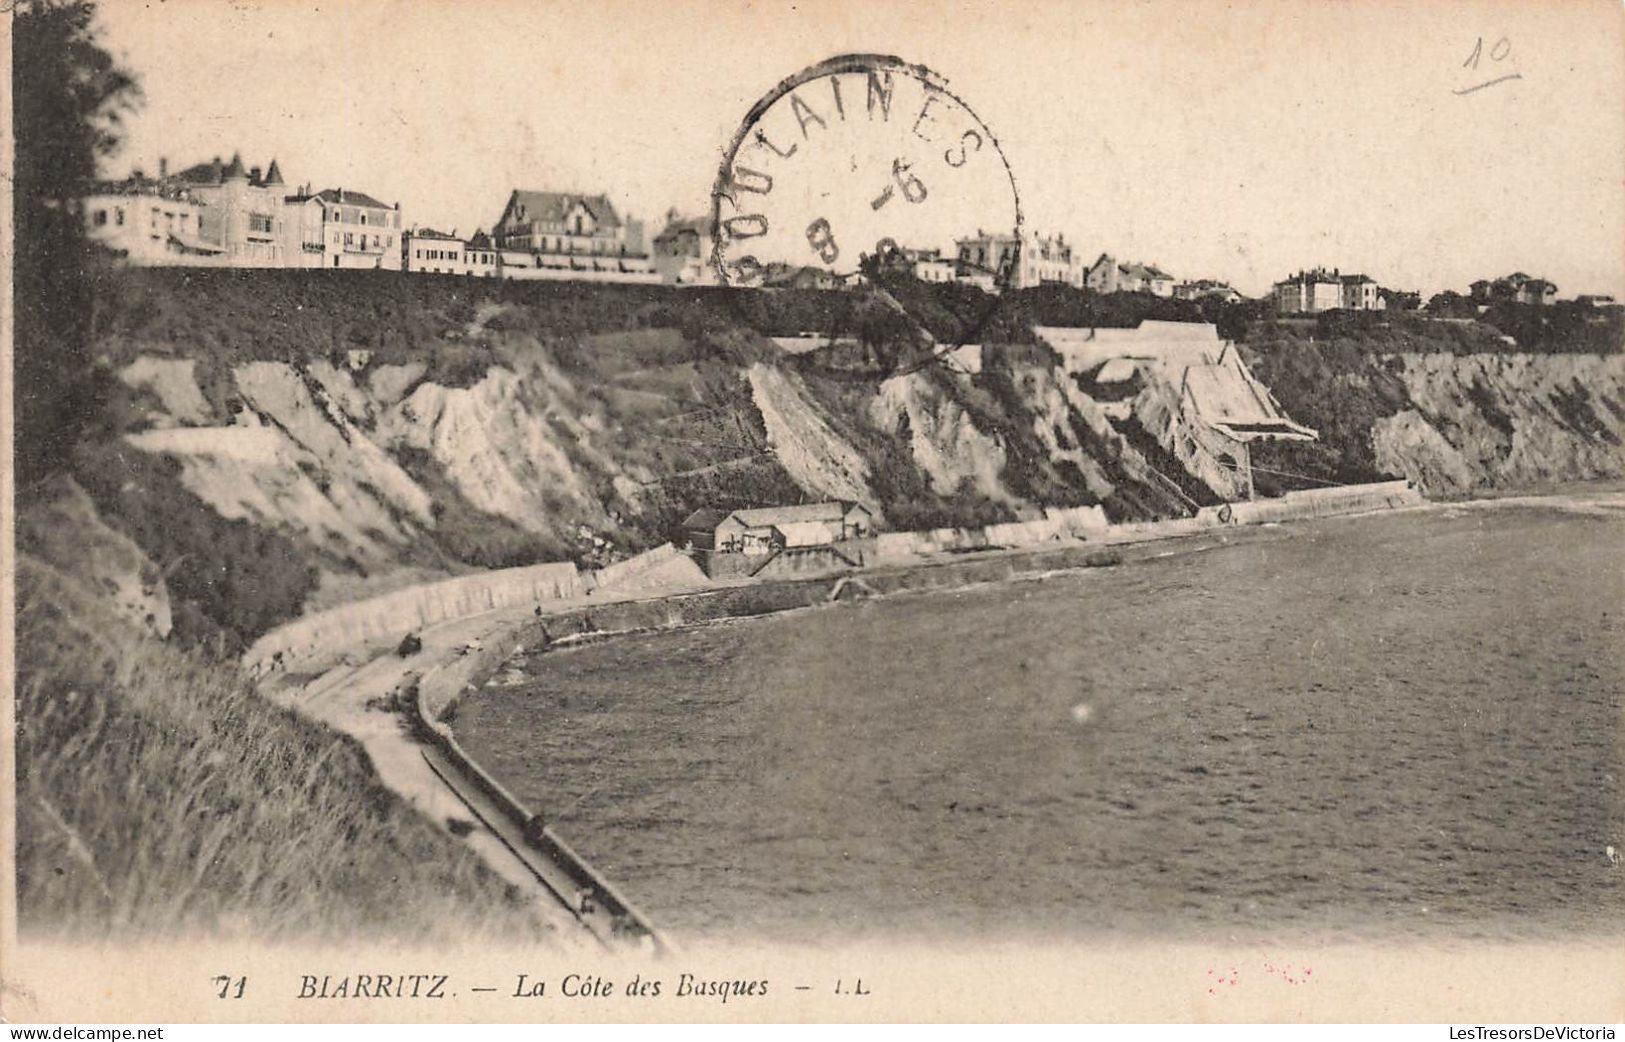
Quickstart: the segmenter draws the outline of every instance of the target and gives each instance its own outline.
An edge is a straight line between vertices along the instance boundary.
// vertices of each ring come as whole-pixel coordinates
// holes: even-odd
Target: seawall
[[[751,580],[715,587],[690,557],[668,544],[596,572],[579,572],[569,563],[490,571],[419,586],[302,617],[261,637],[242,658],[246,669],[311,669],[342,655],[367,653],[435,623],[497,609],[533,604],[548,617],[545,626],[552,639],[584,633],[652,628],[764,613],[826,599],[840,575],[860,574],[876,593],[932,582],[993,581],[1028,571],[1085,566],[1099,546],[1190,536],[1230,526],[1313,518],[1418,505],[1425,500],[1410,482],[1396,481],[1293,492],[1279,498],[1205,507],[1192,518],[1110,525],[1098,506],[1049,511],[1043,519],[970,528],[888,533],[844,544],[841,554],[818,548],[779,554]],[[977,576],[967,581],[953,578],[964,571]]]
[[[491,640],[489,646],[430,668],[412,684],[409,710],[412,726],[445,760],[436,772],[455,774],[444,779],[455,789],[471,786],[504,820],[487,823],[603,944],[624,945],[647,948],[658,954],[670,954],[675,947],[629,899],[550,827],[541,815],[525,805],[465,753],[446,721],[462,691],[480,686],[511,653],[511,633]]]
[[[312,670],[335,656],[360,653],[398,642],[406,634],[440,622],[513,606],[558,604],[600,592],[612,596],[634,591],[640,595],[704,586],[705,578],[694,563],[669,543],[595,572],[580,572],[570,561],[488,571],[415,586],[303,616],[262,636],[244,653],[242,664],[253,673],[274,668]]]

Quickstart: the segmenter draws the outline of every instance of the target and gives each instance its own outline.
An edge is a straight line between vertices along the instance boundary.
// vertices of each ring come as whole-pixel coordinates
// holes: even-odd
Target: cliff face
[[[759,362],[749,367],[748,376],[754,404],[762,419],[769,448],[789,476],[803,490],[818,499],[854,500],[877,512],[882,509],[869,483],[870,466],[859,450],[842,437],[821,414],[798,379],[775,366]]]
[[[1625,475],[1625,355],[1486,355],[1405,354],[1394,357],[1394,370],[1414,405],[1374,423],[1371,434],[1377,466],[1414,480],[1431,493],[1458,493],[1480,488],[1510,488]]]
[[[928,478],[931,489],[940,496],[950,496],[965,487],[995,503],[1018,508],[1024,504],[1002,482],[1007,460],[1004,446],[998,438],[979,428],[962,403],[946,389],[919,372],[885,379],[870,402],[870,420],[881,429],[906,431],[911,459]]]
[[[1342,339],[1319,343],[1292,340],[1249,346],[1255,370],[1291,414],[1320,431],[1320,442],[1262,454],[1266,465],[1321,480],[1360,481],[1388,477],[1406,477],[1434,496],[1481,490],[1536,487],[1560,482],[1620,477],[1625,468],[1625,354],[1495,352],[1379,352],[1362,343]]]
[[[298,611],[474,568],[567,560],[595,567],[681,536],[681,519],[694,510],[838,498],[862,501],[896,529],[981,524],[1042,516],[1044,508],[1099,505],[1116,521],[1175,516],[1239,493],[1233,471],[1201,448],[1176,404],[1147,390],[1132,401],[1096,400],[1090,381],[1031,343],[960,350],[955,363],[886,373],[865,353],[833,348],[801,357],[781,353],[757,328],[784,309],[847,302],[859,294],[737,295],[568,285],[519,289],[449,280],[288,278],[260,272],[172,287],[150,272],[139,305],[116,310],[102,349],[125,392],[109,418],[110,438],[80,452],[81,480],[106,520],[168,574],[186,629],[202,614],[247,638]],[[1434,493],[1621,475],[1625,419],[1625,359],[1618,355],[1384,354],[1358,344],[1300,342],[1247,345],[1248,363],[1294,418],[1323,432],[1319,444],[1255,450],[1255,464],[1316,481],[1410,477]]]

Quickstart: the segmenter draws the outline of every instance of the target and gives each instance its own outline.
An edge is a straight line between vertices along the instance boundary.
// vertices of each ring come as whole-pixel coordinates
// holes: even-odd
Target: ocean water
[[[1248,533],[1221,549],[1026,581],[836,605],[536,654],[463,704],[455,727],[469,751],[549,821],[673,936],[811,943],[845,940],[1146,937],[1537,938],[1625,928],[1625,869],[1605,853],[1625,849],[1625,520],[1510,508],[1341,519]]]

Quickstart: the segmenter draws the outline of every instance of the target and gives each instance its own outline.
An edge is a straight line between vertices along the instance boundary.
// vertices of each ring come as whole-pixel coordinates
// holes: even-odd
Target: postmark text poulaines
[[[723,159],[712,195],[713,264],[721,283],[736,286],[764,285],[780,275],[812,266],[842,276],[856,271],[861,257],[899,248],[940,249],[979,230],[1019,238],[1021,214],[1014,178],[995,137],[978,116],[931,70],[884,55],[846,55],[824,61],[781,83],[750,110]]]

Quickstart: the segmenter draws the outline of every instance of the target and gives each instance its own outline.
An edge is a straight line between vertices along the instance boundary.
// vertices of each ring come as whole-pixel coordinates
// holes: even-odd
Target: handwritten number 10
[[[1490,57],[1491,61],[1500,62],[1510,55],[1511,46],[1509,38],[1504,36],[1491,47]],[[1469,57],[1463,64],[1463,68],[1477,68],[1483,52],[1483,37],[1479,36],[1473,50]]]
[[[1483,82],[1452,91],[1457,95],[1466,95],[1503,82],[1522,78],[1520,73],[1514,71],[1491,77]],[[1509,57],[1512,46],[1508,37],[1503,36],[1490,48],[1489,57],[1493,63],[1499,63]],[[1479,67],[1484,51],[1483,37],[1479,36],[1466,62],[1461,67],[1475,69]]]

